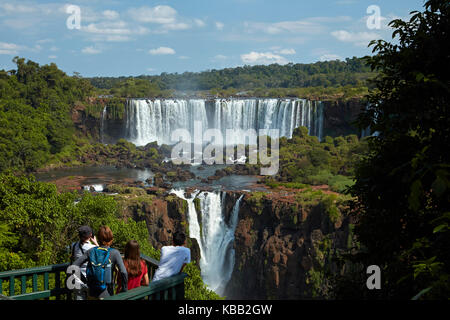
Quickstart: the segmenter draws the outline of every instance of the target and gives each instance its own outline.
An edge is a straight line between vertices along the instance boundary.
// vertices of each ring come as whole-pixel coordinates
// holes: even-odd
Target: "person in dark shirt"
[[[99,247],[95,247],[87,251],[80,257],[74,261],[73,265],[80,267],[82,265],[89,260],[89,254],[91,250],[95,250],[96,248],[109,249],[113,241],[113,234],[110,228],[106,226],[101,226],[98,232],[97,239]],[[110,251],[110,259],[112,266],[112,271],[116,265],[118,267],[122,285],[122,292],[127,291],[128,277],[127,271],[125,267],[120,253],[117,249],[111,248]],[[113,285],[112,280],[110,284],[109,282],[106,289],[95,297],[102,299],[111,295],[113,295]]]

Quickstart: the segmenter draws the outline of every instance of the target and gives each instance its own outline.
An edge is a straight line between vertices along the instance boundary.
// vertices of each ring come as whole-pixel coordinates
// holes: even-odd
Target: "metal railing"
[[[66,282],[68,275],[66,271],[70,263],[60,264],[0,272],[0,299],[27,300],[35,300],[39,299],[54,300],[72,300],[72,291],[66,288]],[[143,286],[105,298],[105,300],[135,300],[139,299],[158,300],[184,300],[184,279],[187,275],[183,272],[174,276],[154,282],[150,282],[149,286]],[[154,273],[158,266],[159,262],[151,257],[141,254],[141,257],[147,264],[149,279],[153,278]]]

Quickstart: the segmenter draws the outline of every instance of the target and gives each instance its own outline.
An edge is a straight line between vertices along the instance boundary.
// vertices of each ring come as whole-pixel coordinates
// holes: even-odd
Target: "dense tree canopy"
[[[450,62],[447,45],[450,41],[449,33],[450,5],[448,1],[431,0],[426,3],[424,12],[414,12],[409,21],[395,20],[391,22],[398,43],[394,44],[379,40],[373,43],[376,55],[369,59],[370,66],[380,72],[375,82],[376,88],[369,96],[371,107],[359,118],[363,127],[370,125],[372,131],[379,133],[369,140],[370,153],[356,171],[356,182],[350,191],[357,199],[355,208],[359,222],[355,230],[363,249],[355,260],[365,267],[374,264],[381,266],[382,278],[381,290],[370,291],[365,288],[365,280],[355,277],[341,286],[340,297],[355,297],[374,296],[380,298],[440,298],[447,299],[450,295],[450,257],[449,253],[450,241],[449,227],[450,217],[450,129],[449,125],[450,79],[447,66]],[[365,277],[365,268],[361,274]]]
[[[344,192],[347,188],[353,184],[354,172],[355,165],[359,159],[361,159],[367,151],[367,144],[365,140],[360,141],[356,135],[341,136],[334,138],[327,136],[320,143],[317,137],[308,135],[308,131],[306,127],[299,127],[294,130],[292,140],[285,137],[280,138],[280,167],[277,174],[266,178],[266,183],[270,186],[294,186],[301,187],[302,184],[319,185],[327,184],[333,191],[340,192]]]
[[[116,78],[106,77],[98,77],[90,78],[91,83],[97,88],[110,89],[111,94],[122,96],[147,96],[170,95],[170,90],[185,91],[209,91],[213,93],[227,90],[230,95],[238,92],[233,90],[242,90],[319,87],[325,88],[351,86],[358,87],[366,85],[366,80],[374,76],[364,59],[355,57],[344,61],[327,61],[310,64],[292,64],[282,65],[274,64],[267,66],[262,65],[237,67],[218,70],[210,70],[196,73],[192,72],[176,73],[163,73],[158,76],[120,77]]]
[[[92,93],[93,88],[87,80],[68,76],[53,64],[41,66],[32,61],[16,57],[14,61],[18,69],[8,71],[0,70],[0,173],[9,167],[18,170],[32,171],[47,162],[51,154],[59,153],[63,147],[71,143],[74,130],[70,115],[70,111],[76,101],[83,99]]]

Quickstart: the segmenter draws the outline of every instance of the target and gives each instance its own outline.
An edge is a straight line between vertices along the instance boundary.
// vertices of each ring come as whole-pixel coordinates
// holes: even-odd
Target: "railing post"
[[[184,282],[181,283],[181,284],[176,287],[177,292],[176,295],[176,299],[179,300],[185,300],[185,293],[184,286]]]
[[[15,281],[14,276],[10,276],[9,279],[9,294],[10,296],[14,296],[15,294]]]
[[[50,273],[46,272],[44,274],[44,291],[49,290],[49,274]],[[49,298],[45,298],[45,300],[49,300]]]
[[[38,276],[35,272],[32,276],[32,288],[33,292],[35,292],[39,289],[38,288],[37,284]]]
[[[25,276],[21,276],[21,294],[25,294],[26,292],[26,283],[27,277]]]
[[[60,289],[61,285],[60,276],[60,272],[58,271],[54,273],[55,275],[55,289]],[[60,300],[61,296],[59,294],[57,295],[56,296],[56,300]]]

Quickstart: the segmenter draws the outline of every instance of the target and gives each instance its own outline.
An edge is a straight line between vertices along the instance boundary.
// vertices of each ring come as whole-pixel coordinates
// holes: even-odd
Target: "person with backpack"
[[[186,264],[190,263],[191,258],[190,249],[185,247],[186,243],[186,235],[182,232],[178,231],[173,234],[173,242],[174,246],[165,246],[161,248],[161,256],[159,265],[153,277],[152,282],[156,281],[172,276],[181,272]]]
[[[72,263],[90,249],[98,245],[98,244],[92,230],[89,226],[86,225],[79,227],[78,232],[79,237],[79,241],[72,243],[71,248],[71,263]],[[86,300],[87,296],[86,271],[87,263],[83,263],[80,268],[80,273],[81,279],[76,276],[75,280],[78,284],[79,289],[74,289],[74,296],[75,300]]]
[[[126,268],[128,275],[128,290],[142,286],[140,285],[146,286],[149,284],[149,280],[147,264],[144,260],[140,258],[140,250],[139,243],[135,240],[131,240],[125,245],[124,260],[124,264]],[[122,284],[119,278],[117,282],[118,286],[117,289],[117,293],[121,292]]]
[[[118,250],[110,247],[113,241],[113,234],[111,230],[107,225],[100,227],[97,235],[97,239],[99,246],[92,248],[87,251],[80,257],[73,262],[73,265],[80,267],[87,262],[86,273],[86,278],[90,297],[102,299],[111,295],[113,295],[113,269],[117,266],[119,270],[119,274],[122,282],[122,292],[127,291],[128,275],[121,256]]]

